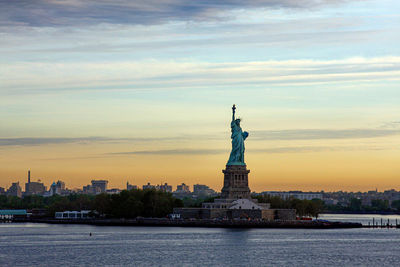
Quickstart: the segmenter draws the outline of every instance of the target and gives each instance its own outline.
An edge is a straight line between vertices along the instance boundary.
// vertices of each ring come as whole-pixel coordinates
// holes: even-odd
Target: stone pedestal
[[[243,198],[250,199],[250,190],[248,184],[248,173],[251,171],[246,169],[246,165],[227,165],[225,170],[221,171],[224,173],[224,185],[221,191],[221,199],[238,199]]]

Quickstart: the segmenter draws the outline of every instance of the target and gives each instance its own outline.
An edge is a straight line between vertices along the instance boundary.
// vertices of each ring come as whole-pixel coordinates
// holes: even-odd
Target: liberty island
[[[279,219],[292,221],[296,219],[296,210],[292,209],[271,209],[269,203],[260,203],[255,199],[251,199],[251,192],[249,187],[248,176],[250,172],[247,168],[244,155],[245,151],[245,147],[244,142],[250,134],[242,129],[240,123],[242,119],[236,118],[236,105],[232,105],[232,112],[231,129],[232,149],[226,167],[223,171],[224,177],[223,187],[221,190],[221,198],[214,199],[214,202],[206,203],[202,203],[202,208],[174,208],[174,213],[179,214],[181,218],[212,219],[233,219],[237,218],[260,219],[271,221]]]

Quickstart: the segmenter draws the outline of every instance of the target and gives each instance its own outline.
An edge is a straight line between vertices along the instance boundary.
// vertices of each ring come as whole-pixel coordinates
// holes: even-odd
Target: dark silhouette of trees
[[[318,199],[308,200],[302,200],[294,198],[284,199],[278,196],[262,195],[257,195],[252,197],[255,198],[261,203],[270,203],[272,209],[295,209],[298,216],[310,216],[317,217],[324,209],[324,202]]]
[[[180,199],[176,199],[169,193],[153,189],[143,190],[133,189],[132,191],[124,190],[119,194],[115,194],[111,195],[107,194],[92,195],[78,194],[71,194],[67,196],[63,196],[55,195],[51,197],[35,196],[28,196],[21,198],[10,196],[6,196],[0,195],[0,209],[35,209],[39,208],[46,209],[48,216],[53,217],[56,211],[92,210],[100,216],[114,218],[134,218],[138,216],[149,217],[164,217],[173,211],[173,207],[182,207],[183,203]]]
[[[360,211],[362,209],[362,205],[360,204],[362,204],[361,200],[356,198],[352,198],[350,201],[350,205],[349,206],[350,210],[355,211]]]

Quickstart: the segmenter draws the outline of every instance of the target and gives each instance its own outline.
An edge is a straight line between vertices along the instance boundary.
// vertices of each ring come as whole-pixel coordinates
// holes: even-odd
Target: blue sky
[[[398,137],[400,106],[400,2],[393,0],[373,1],[329,0],[189,1],[178,0],[158,1],[78,1],[70,0],[0,1],[0,162],[7,166],[0,175],[9,182],[12,175],[17,177],[38,160],[36,155],[27,153],[39,147],[47,154],[44,158],[73,158],[78,154],[88,157],[123,155],[127,158],[153,152],[157,155],[175,154],[204,155],[229,150],[229,128],[230,106],[236,102],[244,126],[250,131],[247,149],[266,159],[269,154],[293,152],[300,154],[341,149],[345,151],[386,150],[392,152],[400,143]],[[55,151],[57,144],[61,146],[68,144],[80,145],[66,155],[60,155],[62,149]],[[12,166],[7,162],[9,153],[28,155]],[[80,150],[89,143],[96,152],[87,155]],[[224,165],[225,154],[219,153],[219,165]],[[300,137],[287,139],[289,133]],[[50,170],[42,175],[51,175]]]

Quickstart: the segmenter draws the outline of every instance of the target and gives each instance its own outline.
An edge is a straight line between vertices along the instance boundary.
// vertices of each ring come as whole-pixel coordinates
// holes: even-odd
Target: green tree
[[[350,201],[349,208],[350,210],[355,211],[360,211],[361,209],[361,200],[356,198],[352,198]]]
[[[391,207],[394,209],[397,209],[395,210],[400,211],[400,200],[396,200],[392,201]]]

